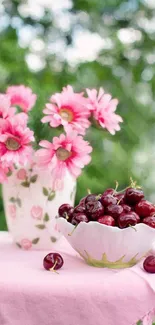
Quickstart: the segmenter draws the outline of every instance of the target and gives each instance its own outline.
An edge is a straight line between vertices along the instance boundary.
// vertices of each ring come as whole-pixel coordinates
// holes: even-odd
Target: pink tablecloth
[[[64,239],[60,240],[56,250],[61,252],[65,262],[64,267],[57,274],[45,271],[42,266],[42,262],[43,258],[47,252],[39,251],[23,251],[13,245],[8,233],[2,232],[0,234],[0,325],[134,325],[140,319],[144,318],[144,324],[152,324],[151,318],[155,308],[155,275],[148,275],[141,270],[139,265],[131,269],[117,271],[105,269],[99,269],[88,266],[81,260]]]

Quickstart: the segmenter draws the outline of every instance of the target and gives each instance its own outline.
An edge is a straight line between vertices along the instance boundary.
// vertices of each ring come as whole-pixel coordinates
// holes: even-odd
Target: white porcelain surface
[[[125,262],[130,264],[123,267],[126,267],[131,266],[135,264],[152,248],[155,241],[155,229],[152,228],[144,224],[137,224],[134,229],[130,227],[124,229],[120,229],[116,227],[111,227],[95,222],[83,223],[85,222],[80,223],[74,230],[74,226],[61,217],[57,221],[58,227],[62,233],[66,238],[73,248],[83,256],[87,263],[97,266],[104,267],[107,262],[107,267],[111,267],[113,266],[117,268],[117,266],[122,267]],[[120,259],[121,259],[120,263],[115,263]],[[110,265],[111,262],[116,264]]]
[[[60,191],[53,192],[51,188],[51,176],[49,172],[36,171],[32,169],[25,169],[21,168],[20,170],[16,170],[9,178],[7,183],[3,185],[3,195],[5,212],[8,228],[16,244],[20,247],[26,249],[50,249],[59,238],[61,235],[57,228],[56,219],[58,209],[61,204],[66,203],[73,205],[74,203],[76,188],[76,182],[69,174],[65,177],[64,184],[65,182],[64,189]]]

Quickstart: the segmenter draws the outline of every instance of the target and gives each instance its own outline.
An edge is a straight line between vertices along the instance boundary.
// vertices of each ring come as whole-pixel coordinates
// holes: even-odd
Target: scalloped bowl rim
[[[74,232],[75,232],[83,226],[84,223],[86,226],[87,227],[92,227],[94,226],[99,228],[106,229],[109,231],[114,232],[126,232],[131,231],[131,229],[135,230],[135,231],[139,229],[140,227],[141,229],[144,228],[149,229],[149,231],[155,232],[155,228],[153,228],[143,223],[139,223],[132,227],[123,228],[123,229],[116,227],[112,226],[108,226],[100,223],[96,221],[91,221],[87,223],[85,222],[81,222],[76,226],[73,225],[65,219],[61,217],[57,219],[58,224],[60,219],[61,223],[62,221],[67,224],[73,229],[75,228]]]

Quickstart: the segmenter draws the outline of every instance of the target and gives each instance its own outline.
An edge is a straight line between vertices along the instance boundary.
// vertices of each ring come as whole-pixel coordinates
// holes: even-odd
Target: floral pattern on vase
[[[53,245],[57,242],[61,235],[57,228],[56,223],[57,212],[60,205],[64,203],[74,204],[76,183],[75,178],[74,180],[70,174],[66,174],[64,190],[54,192],[51,187],[51,175],[49,171],[37,171],[34,166],[26,169],[23,168],[17,169],[9,176],[7,183],[3,184],[3,195],[5,212],[8,228],[17,246],[25,250],[38,249],[51,249]],[[70,194],[74,193],[74,195]]]
[[[31,210],[31,214],[32,218],[36,219],[37,220],[41,220],[43,215],[43,209],[39,206],[33,206]]]

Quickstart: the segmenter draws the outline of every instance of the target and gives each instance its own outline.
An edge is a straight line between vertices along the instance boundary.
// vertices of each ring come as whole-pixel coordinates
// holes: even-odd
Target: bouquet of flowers
[[[91,159],[90,155],[92,148],[88,141],[84,140],[84,136],[93,123],[98,126],[107,129],[113,135],[120,130],[120,123],[123,119],[115,113],[118,103],[118,99],[112,99],[111,95],[106,93],[101,87],[98,93],[96,89],[86,89],[85,93],[75,93],[71,86],[64,87],[61,93],[55,93],[51,97],[43,110],[44,116],[41,120],[42,123],[48,123],[50,128],[58,128],[62,127],[62,134],[58,137],[54,136],[51,142],[43,138],[37,145],[41,146],[36,148],[34,131],[29,128],[29,113],[35,105],[37,97],[30,88],[22,85],[8,87],[5,94],[0,94],[0,182],[2,183],[7,180],[9,173],[18,167],[25,166],[31,161],[35,161],[37,167],[50,170],[51,172],[51,185],[54,190],[63,188],[63,180],[67,170],[75,179],[79,176],[84,166],[90,163]]]

